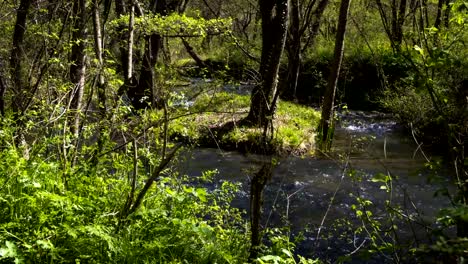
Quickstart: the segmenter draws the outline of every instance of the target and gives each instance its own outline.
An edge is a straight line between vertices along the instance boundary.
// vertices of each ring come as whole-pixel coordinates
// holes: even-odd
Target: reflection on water
[[[350,252],[353,248],[344,245],[331,228],[336,219],[345,219],[358,223],[350,206],[356,203],[355,198],[358,195],[372,201],[374,210],[378,212],[384,208],[384,201],[389,198],[389,193],[381,189],[381,184],[369,180],[378,172],[389,173],[394,176],[392,197],[392,201],[413,212],[415,207],[428,220],[434,217],[440,208],[450,205],[447,198],[434,196],[436,191],[449,185],[447,179],[440,184],[428,183],[429,171],[424,170],[425,161],[420,153],[415,151],[416,147],[409,138],[401,133],[395,123],[383,115],[354,112],[341,117],[340,127],[336,129],[332,154],[333,158],[305,158],[290,156],[281,160],[275,170],[273,177],[265,190],[264,218],[268,226],[282,226],[286,223],[290,224],[294,231],[304,230],[307,226],[311,231],[299,249],[302,254],[333,258]],[[214,189],[223,179],[242,183],[242,189],[233,205],[248,211],[249,199],[248,193],[250,177],[260,166],[264,157],[257,155],[245,155],[235,152],[227,152],[215,149],[193,149],[187,156],[191,156],[181,166],[181,172],[190,176],[199,175],[205,170],[218,169],[219,173]],[[327,216],[322,233],[332,232],[331,236],[323,236],[318,248],[314,248],[315,233],[325,214],[335,191],[336,195]],[[361,181],[354,181],[348,176],[343,177],[343,167],[347,159],[348,171],[355,170]],[[409,231],[401,227],[402,238]]]

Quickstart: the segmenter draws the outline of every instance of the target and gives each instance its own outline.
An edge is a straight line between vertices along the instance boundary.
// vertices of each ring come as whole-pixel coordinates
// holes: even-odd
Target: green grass
[[[204,93],[197,97],[193,105],[188,109],[192,114],[188,116],[178,119],[171,123],[169,132],[174,140],[184,140],[203,145],[203,139],[215,137],[210,132],[228,122],[233,122],[235,124],[247,115],[250,103],[250,96],[224,92],[211,91]],[[280,101],[277,110],[274,121],[274,136],[273,143],[278,152],[283,153],[311,153],[314,148],[315,129],[320,118],[320,114],[312,108],[285,101]],[[258,142],[262,135],[262,131],[258,128],[242,127],[234,125],[234,129],[221,137],[216,144],[221,147],[228,146],[236,148],[240,145]]]

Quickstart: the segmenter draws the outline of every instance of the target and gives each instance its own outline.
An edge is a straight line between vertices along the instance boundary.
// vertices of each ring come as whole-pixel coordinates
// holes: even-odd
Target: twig
[[[330,202],[326,211],[323,217],[320,225],[318,229],[315,241],[315,248],[317,248],[319,242],[321,230],[322,230],[323,226],[328,214],[331,209],[331,207],[338,192],[344,179],[345,173],[348,167],[349,161],[349,157],[346,161],[345,165],[343,168],[343,169],[340,181],[337,187],[334,192],[333,196],[331,197]]]
[[[410,124],[412,136],[414,140],[417,145],[417,147],[413,154],[413,157],[414,159],[418,150],[421,150],[421,153],[426,160],[427,162],[431,162],[430,161],[425,154],[421,147],[423,144],[424,143],[419,143],[414,132],[413,125],[411,122]]]
[[[127,215],[127,216],[133,213],[138,209],[146,194],[149,189],[152,185],[154,181],[155,181],[159,178],[160,174],[166,167],[173,158],[175,155],[178,149],[182,147],[182,144],[178,144],[167,156],[166,158],[161,161],[157,169],[153,172],[151,176],[147,181],[144,187],[143,188],[139,193],[135,202],[130,209]]]
[[[300,191],[304,189],[304,187],[302,187],[300,188],[291,194],[287,196],[287,200],[286,215],[286,219],[288,219],[289,213],[290,198],[296,194]]]
[[[360,245],[356,247],[356,234],[353,240],[353,243],[355,247],[355,249],[351,252],[347,254],[346,255],[346,256],[350,256],[354,254],[361,249],[364,245],[366,241],[366,239],[364,239]]]

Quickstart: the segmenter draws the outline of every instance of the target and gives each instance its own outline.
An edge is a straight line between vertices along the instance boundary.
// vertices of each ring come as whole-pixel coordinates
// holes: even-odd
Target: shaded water
[[[397,125],[387,116],[377,113],[352,112],[340,116],[341,122],[335,132],[335,139],[333,145],[332,157],[306,158],[291,156],[281,159],[265,191],[264,197],[264,225],[269,227],[289,225],[294,233],[305,230],[305,240],[298,248],[299,253],[310,256],[317,256],[334,260],[338,257],[354,251],[356,243],[366,245],[369,239],[365,234],[356,235],[352,233],[360,224],[351,207],[356,201],[356,196],[370,200],[374,204],[369,208],[380,217],[385,217],[384,210],[385,201],[391,198],[392,204],[401,206],[404,213],[419,218],[421,222],[431,223],[440,208],[450,205],[446,197],[433,197],[437,190],[448,186],[452,189],[447,178],[437,183],[427,181],[432,172],[424,168],[425,160],[413,142],[412,138],[402,133]],[[243,187],[232,205],[248,211],[250,178],[258,169],[266,158],[259,155],[243,154],[215,149],[195,149],[186,154],[188,159],[181,165],[182,173],[193,176],[199,175],[206,170],[218,169],[219,174],[212,188],[224,180],[240,182]],[[415,224],[413,228],[401,221],[397,242],[406,242],[416,238],[427,241],[425,229]],[[382,183],[371,182],[371,178],[378,173],[390,173],[393,177],[391,194],[381,189]],[[323,220],[323,226],[317,243],[317,232]],[[338,219],[349,221],[343,225],[337,226]],[[353,170],[356,177],[347,176]],[[384,260],[378,257],[377,262]]]

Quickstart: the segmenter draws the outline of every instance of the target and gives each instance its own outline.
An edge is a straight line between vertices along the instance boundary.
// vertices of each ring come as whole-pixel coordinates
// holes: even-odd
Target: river
[[[362,224],[352,207],[358,197],[373,202],[367,209],[373,212],[373,218],[382,221],[388,220],[389,216],[385,208],[386,201],[391,201],[392,207],[400,207],[400,218],[394,220],[399,229],[390,236],[383,235],[383,240],[396,243],[407,243],[415,247],[420,242],[429,242],[431,237],[426,230],[434,227],[435,218],[439,210],[450,205],[448,197],[442,196],[434,197],[437,191],[446,188],[452,193],[455,189],[449,182],[449,170],[441,170],[436,174],[441,177],[432,177],[437,173],[425,167],[426,160],[410,135],[403,133],[402,129],[389,117],[379,113],[349,112],[341,115],[336,131],[331,154],[327,157],[314,158],[308,157],[290,156],[280,159],[272,178],[265,189],[263,226],[274,227],[289,226],[293,234],[303,233],[305,238],[299,245],[296,252],[303,255],[325,259],[334,262],[340,256],[351,255],[354,263],[362,262],[359,253],[371,243],[370,234],[354,232]],[[241,189],[232,205],[248,212],[250,178],[266,158],[259,155],[247,154],[216,149],[198,148],[186,153],[186,161],[180,165],[181,172],[190,176],[201,175],[202,171],[216,169],[220,172],[211,188],[216,188],[223,181],[227,180],[241,183]],[[379,173],[392,176],[390,192],[383,187],[384,183],[371,181],[373,177]],[[383,253],[365,262],[394,262],[392,254]],[[410,224],[405,219],[410,216],[418,222]]]

